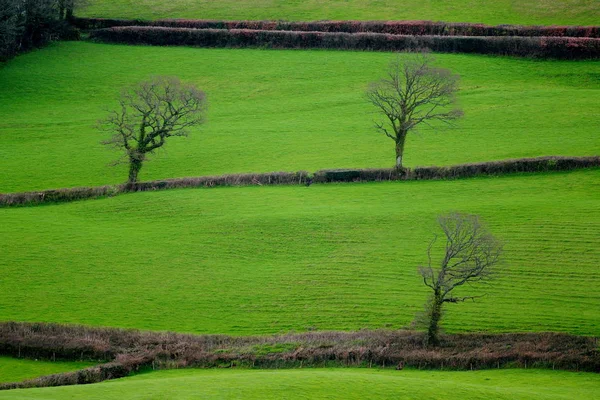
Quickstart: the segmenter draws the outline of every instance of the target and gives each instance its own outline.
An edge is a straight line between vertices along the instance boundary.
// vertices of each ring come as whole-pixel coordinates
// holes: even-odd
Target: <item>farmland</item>
[[[596,262],[599,256],[598,217],[600,213],[599,170],[441,182],[400,182],[300,187],[262,187],[179,190],[130,194],[113,198],[58,205],[0,210],[1,228],[5,251],[1,263],[4,275],[0,288],[1,320],[45,321],[199,333],[261,334],[313,329],[397,328],[408,325],[428,295],[416,271],[426,260],[426,246],[435,231],[435,216],[453,210],[480,214],[496,235],[506,242],[507,259],[497,282],[484,289],[488,296],[478,302],[456,305],[448,314],[445,326],[450,331],[561,331],[591,335],[600,334],[597,286],[600,280]],[[18,307],[25,298],[28,307]]]
[[[0,357],[0,383],[19,381],[34,378],[40,376],[76,370],[87,367],[94,364],[87,362],[60,362],[38,361],[23,359],[17,359],[6,357]]]
[[[44,193],[31,194],[43,204],[15,207],[1,197],[0,217],[0,399],[133,398],[297,398],[600,399],[600,375],[600,360],[600,167],[549,172],[542,168],[515,173],[446,180],[434,174],[423,180],[372,182],[322,183],[310,174],[322,169],[390,168],[394,160],[393,142],[373,128],[380,119],[364,94],[369,83],[383,76],[390,61],[410,56],[371,51],[313,50],[274,50],[259,41],[243,50],[234,38],[211,48],[182,47],[191,43],[209,47],[195,31],[152,29],[154,43],[173,43],[174,47],[102,44],[100,37],[84,32],[80,40],[54,42],[0,64],[0,193],[123,184],[127,175],[127,165],[108,166],[120,155],[100,143],[109,136],[97,128],[125,88],[156,76],[174,76],[207,92],[207,122],[191,129],[189,137],[172,139],[142,166],[141,180],[274,171],[308,171],[302,185],[272,185],[247,178],[245,186],[132,192],[133,185],[122,185],[118,196],[56,203]],[[404,160],[406,167],[451,165],[544,156],[591,156],[600,154],[600,66],[597,39],[585,37],[551,41],[543,37],[528,41],[528,58],[466,54],[435,54],[435,64],[461,76],[458,103],[466,115],[450,127],[425,127],[409,135]],[[489,24],[598,25],[600,14],[595,0],[459,1],[404,1],[401,7],[392,0],[296,1],[89,0],[75,12],[78,17],[147,19],[186,18],[237,20],[425,20]],[[503,256],[490,283],[460,286],[444,306],[442,345],[425,339],[422,325],[412,325],[431,293],[417,269],[426,263],[428,244],[440,230],[435,218],[453,211],[478,215],[504,246]],[[458,38],[441,51],[480,50],[521,45],[518,39],[489,37],[476,41]],[[559,42],[566,59],[580,50],[586,59],[578,61],[545,59]],[[322,34],[289,33],[308,49]],[[441,235],[433,252],[434,266],[443,257],[444,245]],[[330,49],[344,42],[346,33],[329,36]],[[50,374],[62,374],[20,384],[24,391],[9,383]],[[134,37],[145,29],[133,27],[129,43],[144,43]],[[14,55],[2,39],[0,57]],[[391,34],[377,36],[382,44],[395,38]],[[6,21],[0,14],[0,35]],[[246,30],[231,35],[252,36]]]
[[[209,101],[208,123],[192,131],[190,137],[170,142],[163,151],[142,169],[141,179],[151,179],[232,173],[306,170],[312,172],[324,168],[366,168],[389,167],[394,163],[393,143],[374,129],[378,117],[365,98],[364,92],[368,84],[382,75],[393,56],[386,53],[327,51],[282,51],[145,47],[64,42],[15,59],[0,70],[0,105],[5,112],[0,125],[0,148],[3,176],[0,180],[0,193],[64,187],[122,183],[126,176],[126,166],[108,167],[119,155],[99,143],[107,137],[96,129],[96,123],[116,104],[121,88],[154,75],[177,75],[183,80],[193,82],[206,91]],[[440,55],[437,61],[462,76],[459,100],[466,116],[453,128],[433,132],[428,128],[408,139],[406,160],[407,166],[440,165],[546,155],[594,155],[600,153],[598,110],[600,106],[600,63],[596,61],[548,61],[469,55]]]
[[[82,10],[81,15],[89,17],[153,19],[168,18],[225,19],[276,20],[321,20],[325,19],[344,20],[356,19],[365,20],[424,20],[485,23],[489,24],[566,25],[597,25],[600,15],[595,0],[564,0],[556,2],[550,2],[546,0],[527,0],[518,2],[507,0],[494,0],[483,3],[472,0],[448,1],[431,0],[427,1],[408,0],[401,3],[391,0],[344,0],[323,1],[315,0],[297,1],[275,0],[233,0],[211,1],[177,0],[167,2],[163,0],[147,0],[142,3],[134,0],[90,0],[90,5]]]
[[[174,398],[183,399],[280,399],[284,392],[286,399],[326,398],[331,399],[387,399],[391,398],[430,399],[439,399],[441,393],[445,399],[507,399],[532,400],[587,399],[592,400],[600,398],[597,389],[600,384],[599,375],[557,371],[527,370],[500,370],[459,372],[419,371],[415,370],[395,371],[359,369],[305,369],[298,370],[256,371],[210,370],[164,371],[140,375],[122,380],[90,385],[35,389],[0,392],[0,399],[22,399],[25,393],[27,398],[44,399],[145,399],[149,398],[158,399]]]

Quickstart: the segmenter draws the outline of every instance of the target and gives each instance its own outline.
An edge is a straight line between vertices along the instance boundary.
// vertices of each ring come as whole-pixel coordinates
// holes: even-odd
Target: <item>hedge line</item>
[[[534,26],[504,25],[492,26],[483,24],[461,23],[452,23],[425,21],[324,21],[302,22],[272,21],[247,21],[199,20],[171,19],[151,21],[83,18],[73,18],[72,23],[80,29],[89,30],[106,28],[118,26],[154,26],[203,29],[224,29],[228,30],[239,29],[293,31],[337,32],[354,33],[382,33],[398,35],[430,35],[453,36],[535,36],[558,37],[585,37],[600,38],[600,26]]]
[[[101,354],[111,354],[111,362],[79,371],[44,377],[21,383],[0,385],[0,390],[5,389],[91,383],[123,376],[134,370],[144,367],[164,369],[190,367],[229,367],[238,366],[260,368],[316,366],[408,367],[432,369],[476,369],[510,367],[538,368],[542,367],[595,372],[600,372],[600,354],[597,338],[555,333],[492,334],[466,334],[442,335],[440,347],[426,347],[425,332],[380,330],[376,331],[363,330],[355,332],[313,332],[266,336],[233,337],[224,335],[191,335],[162,332],[142,332],[131,330],[36,323],[2,322],[0,326],[0,354],[21,357],[73,360],[85,359],[94,352],[101,357],[96,361],[106,361]]]
[[[115,27],[92,31],[91,38],[98,41],[114,43],[155,45],[175,45],[209,47],[255,47],[281,49],[331,49],[385,51],[402,51],[428,48],[435,52],[489,54],[561,59],[587,59],[600,58],[600,39],[591,38],[529,37],[422,36],[395,35],[376,33],[344,33],[250,30],[229,30],[153,27],[134,27]]]
[[[309,178],[309,173],[302,171],[297,172],[277,172],[257,174],[233,174],[217,176],[189,177],[141,182],[134,184],[124,184],[111,186],[67,188],[30,192],[0,194],[0,206],[15,206],[48,203],[54,203],[75,201],[85,199],[114,196],[122,193],[181,188],[191,188],[225,186],[268,185],[289,184],[306,184]]]
[[[567,157],[551,156],[465,164],[443,167],[419,167],[399,171],[395,169],[343,169],[321,170],[312,175],[305,171],[293,172],[277,172],[257,174],[234,174],[218,176],[189,177],[125,184],[110,186],[56,189],[42,191],[0,194],[0,207],[4,207],[76,201],[77,200],[114,196],[122,193],[182,188],[191,188],[224,186],[275,185],[309,185],[313,183],[351,182],[366,181],[457,179],[488,175],[574,170],[585,168],[600,167],[600,156],[580,157]]]
[[[499,175],[515,173],[562,171],[596,167],[600,166],[600,156],[580,157],[565,157],[551,156],[547,157],[527,158],[477,163],[472,163],[441,167],[436,166],[424,167],[417,167],[413,169],[405,169],[401,171],[394,169],[341,169],[321,170],[316,172],[313,177],[313,181],[318,183],[372,181],[407,180],[430,180],[455,179],[489,175]]]

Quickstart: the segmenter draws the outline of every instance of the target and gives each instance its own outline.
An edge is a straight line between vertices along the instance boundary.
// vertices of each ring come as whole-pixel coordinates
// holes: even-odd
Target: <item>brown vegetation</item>
[[[535,367],[600,372],[600,356],[597,339],[558,333],[484,334],[440,335],[440,347],[428,348],[425,344],[425,332],[379,330],[375,331],[363,330],[355,332],[313,332],[266,336],[234,337],[222,335],[194,335],[163,332],[144,332],[111,328],[98,328],[52,324],[4,322],[0,324],[0,354],[18,357],[59,360],[94,360],[105,364],[78,371],[44,377],[24,382],[0,385],[0,389],[50,386],[97,382],[124,376],[141,368],[165,369],[191,367],[208,367],[227,368],[238,367],[263,368],[337,366],[394,367],[401,364],[405,367],[432,369],[474,369],[515,367],[528,368]]]
[[[299,22],[279,21],[247,21],[199,20],[173,19],[151,21],[92,18],[72,18],[71,22],[78,28],[86,30],[107,28],[117,26],[155,26],[202,29],[241,29],[295,31],[362,33],[368,32],[401,35],[477,36],[537,36],[560,37],[600,37],[600,26],[536,26],[504,25],[492,26],[483,24],[465,23],[454,23],[423,21],[322,21]]]
[[[169,46],[194,46],[212,48],[239,48],[254,47],[278,49],[330,49],[376,51],[407,51],[427,48],[435,52],[488,54],[557,59],[594,59],[600,57],[600,39],[584,37],[535,37],[513,36],[467,36],[405,35],[365,32],[358,33],[286,31],[237,29],[230,30],[158,27],[154,26],[121,26],[91,31],[90,38],[99,42]]]

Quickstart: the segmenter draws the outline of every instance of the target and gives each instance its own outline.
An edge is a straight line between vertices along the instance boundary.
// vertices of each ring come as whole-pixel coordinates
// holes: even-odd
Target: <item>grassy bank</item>
[[[0,357],[0,383],[16,382],[34,378],[44,375],[54,374],[81,369],[93,364],[84,362],[60,362],[38,361],[23,359],[18,359],[7,357]]]
[[[18,57],[0,69],[0,105],[5,113],[0,125],[0,192],[10,192],[120,183],[126,179],[126,166],[107,167],[118,155],[98,143],[105,138],[95,129],[96,121],[106,115],[106,109],[113,107],[123,87],[157,74],[178,75],[182,80],[194,82],[207,92],[209,101],[208,124],[192,132],[190,137],[168,143],[163,152],[142,169],[141,176],[144,180],[229,173],[307,170],[314,171],[325,168],[371,168],[392,166],[394,157],[392,142],[372,128],[377,117],[363,96],[367,83],[382,75],[392,54],[331,51],[280,51],[174,48],[104,45],[85,43],[60,43],[45,49]],[[600,62],[553,62],[479,56],[439,55],[438,62],[463,76],[459,98],[466,115],[454,130],[435,132],[426,130],[409,138],[405,159],[409,166],[444,165],[546,155],[594,155],[600,153],[600,142],[597,137],[600,126],[596,111],[600,106]]]
[[[529,0],[517,2],[506,0],[494,0],[483,3],[471,0],[447,1],[427,1],[407,0],[400,4],[392,0],[336,0],[324,2],[316,0],[298,1],[274,0],[241,0],[205,1],[181,0],[166,2],[162,0],[147,0],[142,3],[131,0],[91,0],[89,6],[79,11],[77,15],[91,17],[157,19],[166,18],[249,19],[317,20],[330,19],[346,20],[350,19],[369,20],[437,20],[456,22],[475,22],[492,24],[589,25],[598,24],[600,14],[594,0],[565,0],[558,2],[550,2],[543,0]]]
[[[147,373],[120,380],[91,385],[19,390],[0,392],[0,399],[20,399],[25,398],[48,399],[73,399],[77,398],[96,399],[163,399],[167,398],[190,399],[200,398],[207,399],[280,399],[284,392],[287,399],[325,398],[330,399],[376,399],[403,398],[428,399],[522,399],[541,400],[576,399],[586,400],[599,399],[600,378],[597,374],[534,370],[502,370],[459,372],[440,372],[409,370],[397,371],[366,369],[304,369],[297,370],[262,371],[244,370],[175,370]]]
[[[108,199],[49,206],[0,210],[0,231],[5,249],[0,265],[5,274],[0,284],[0,320],[44,321],[204,333],[258,334],[293,330],[398,327],[409,323],[429,295],[419,278],[416,268],[425,261],[426,247],[434,231],[436,215],[451,210],[480,214],[496,235],[506,242],[506,262],[496,283],[473,292],[488,295],[477,302],[449,306],[446,325],[450,332],[475,331],[563,331],[580,334],[600,335],[597,286],[600,278],[597,227],[600,213],[599,170],[542,175],[445,181],[398,182],[300,187],[258,187],[185,190],[130,194]]]

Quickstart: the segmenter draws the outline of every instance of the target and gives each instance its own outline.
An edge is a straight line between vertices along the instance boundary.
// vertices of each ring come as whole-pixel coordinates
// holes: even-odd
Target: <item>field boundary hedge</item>
[[[163,369],[198,367],[295,368],[305,366],[315,367],[328,366],[381,367],[466,370],[514,367],[525,368],[547,368],[595,372],[600,372],[600,355],[597,338],[557,333],[467,334],[442,335],[440,347],[429,347],[425,345],[426,332],[381,330],[363,330],[352,332],[325,331],[266,336],[235,337],[223,335],[197,335],[162,332],[144,332],[114,328],[101,328],[42,323],[1,322],[0,327],[0,355],[57,360],[90,360],[108,363],[78,371],[52,375],[23,382],[0,384],[0,390],[91,383],[121,377],[142,368]]]
[[[577,37],[600,38],[600,26],[541,26],[501,25],[493,26],[484,24],[435,22],[429,21],[317,21],[296,22],[284,21],[263,21],[240,20],[235,21],[213,20],[168,19],[152,21],[146,20],[130,20],[91,18],[72,18],[71,23],[79,29],[91,30],[122,26],[155,26],[179,28],[210,29],[223,29],[227,30],[240,29],[286,31],[342,32],[347,33],[379,33],[399,35],[428,35],[451,36],[535,36],[558,37]]]
[[[600,58],[600,38],[554,37],[488,36],[445,36],[423,35],[417,36],[374,33],[312,32],[235,29],[228,30],[216,29],[173,28],[150,26],[126,26],[101,29],[92,31],[90,35],[91,40],[110,43],[173,46],[192,46],[214,48],[242,48],[299,49],[325,49],[375,51],[412,51],[426,48],[435,52],[450,53],[470,53],[557,59],[591,59]]]
[[[320,170],[311,175],[307,171],[235,174],[216,176],[187,177],[141,182],[134,184],[109,185],[96,187],[80,187],[27,192],[0,194],[0,207],[5,207],[56,203],[115,196],[123,193],[186,188],[206,188],[224,186],[308,185],[316,183],[425,180],[445,180],[467,178],[482,176],[494,176],[518,173],[531,173],[574,170],[588,168],[600,167],[600,156],[574,157],[548,156],[543,157],[515,159],[487,162],[461,164],[443,167],[434,166],[397,170],[392,168],[372,169],[332,169]]]

